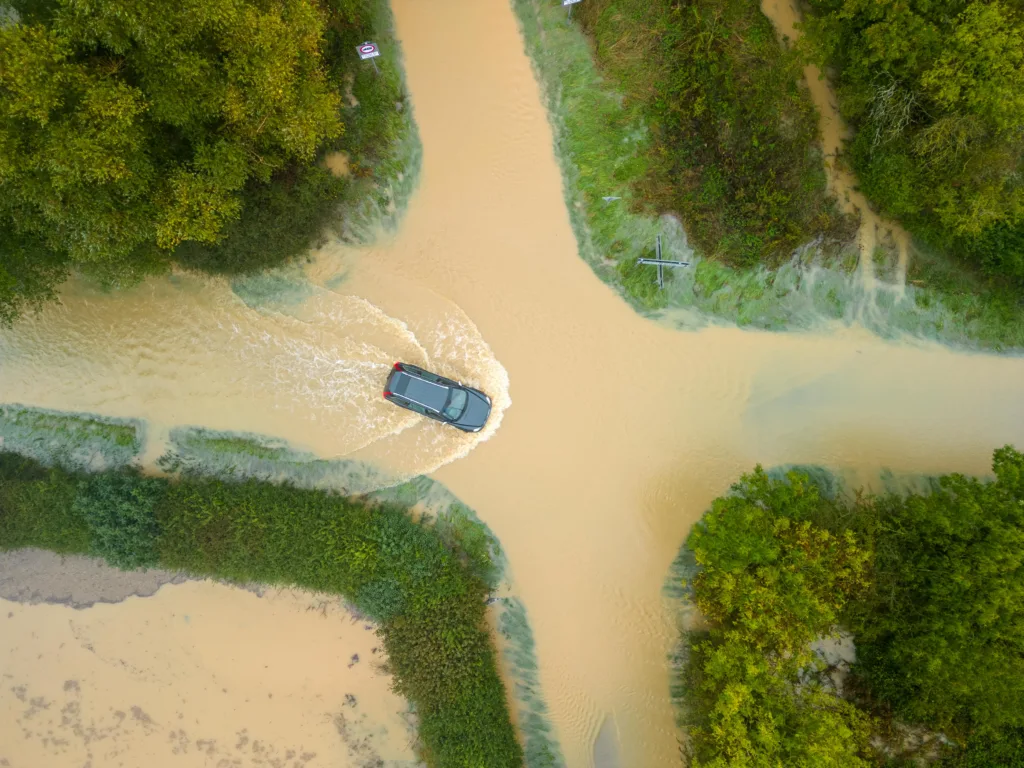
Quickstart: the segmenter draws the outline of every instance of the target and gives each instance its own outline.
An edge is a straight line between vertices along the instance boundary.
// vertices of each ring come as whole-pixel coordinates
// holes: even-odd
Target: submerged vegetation
[[[33,459],[0,452],[0,549],[36,546],[59,552],[97,555],[120,567],[153,565],[237,581],[292,585],[343,595],[379,624],[396,690],[411,701],[419,717],[420,753],[431,766],[521,766],[523,754],[515,736],[484,615],[485,601],[494,575],[489,542],[462,517],[436,525],[414,520],[403,506],[391,502],[363,500],[257,481],[233,482],[188,473],[173,479],[144,477],[127,468],[90,475],[58,467],[47,468]]]
[[[681,687],[691,766],[871,766],[923,756],[947,766],[1024,766],[1024,454],[1006,446],[993,454],[994,481],[985,482],[959,475],[941,476],[926,492],[847,497],[803,471],[773,478],[759,468],[742,478],[730,495],[716,500],[687,540],[699,569],[688,585],[695,603],[711,622],[710,630],[691,634]],[[853,636],[857,658],[842,685],[811,643],[841,629]],[[922,753],[911,754],[901,738],[911,728]]]
[[[341,207],[365,207],[367,197],[382,197],[370,205],[387,208],[388,184],[403,173],[399,147],[412,130],[384,0],[290,0],[196,3],[168,7],[157,19],[147,5],[135,3],[12,0],[0,8],[0,320],[10,322],[22,310],[48,298],[71,269],[83,269],[111,285],[126,284],[173,264],[231,275],[277,265],[306,251]],[[369,37],[391,50],[382,60],[379,74],[359,66],[354,47]],[[337,177],[317,162],[334,150],[347,153],[349,176]]]

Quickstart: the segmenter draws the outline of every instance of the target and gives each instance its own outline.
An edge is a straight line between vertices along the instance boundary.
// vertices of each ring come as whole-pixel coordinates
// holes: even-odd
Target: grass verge
[[[167,472],[200,473],[226,480],[242,480],[253,479],[274,483],[286,483],[297,488],[327,490],[347,494],[363,494],[394,484],[395,480],[373,466],[362,462],[342,459],[322,459],[311,453],[296,449],[285,441],[253,433],[222,432],[196,427],[171,428],[169,443],[165,453],[159,460],[159,466]]]
[[[132,419],[120,419],[88,414],[77,414],[11,404],[0,404],[0,449],[19,453],[49,465],[54,464],[85,469],[101,469],[124,466],[132,462],[141,450],[145,435],[143,422]]]
[[[101,556],[121,564],[125,555],[135,556],[134,566],[153,565],[236,581],[291,585],[343,595],[379,623],[397,691],[409,699],[419,716],[420,753],[431,766],[521,766],[523,753],[515,738],[494,651],[485,623],[485,599],[491,587],[480,571],[485,558],[479,542],[465,550],[457,547],[467,540],[468,523],[447,528],[412,518],[405,507],[383,500],[361,500],[254,480],[232,482],[187,472],[174,479],[147,478],[125,469],[89,474],[55,467],[47,468],[30,458],[0,452],[0,549],[30,546]]]

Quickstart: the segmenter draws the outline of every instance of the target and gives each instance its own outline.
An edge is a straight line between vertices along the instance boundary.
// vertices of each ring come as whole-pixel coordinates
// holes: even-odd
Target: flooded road
[[[827,335],[781,335],[715,328],[688,335],[640,318],[592,273],[575,251],[546,114],[510,8],[502,2],[395,0],[394,8],[424,150],[421,185],[398,235],[366,249],[325,248],[307,273],[315,288],[289,301],[245,303],[222,282],[154,281],[124,297],[102,298],[74,288],[65,304],[2,336],[0,389],[6,402],[148,418],[161,429],[185,423],[273,434],[327,456],[354,456],[383,464],[397,475],[429,470],[471,506],[500,538],[536,636],[541,681],[568,766],[590,768],[600,733],[602,768],[614,754],[625,768],[679,765],[666,657],[677,635],[660,589],[681,541],[710,501],[755,463],[813,462],[851,471],[987,472],[993,446],[1024,441],[1024,360],[955,353],[936,345],[886,343],[858,328]],[[386,366],[401,355],[477,384],[501,404],[486,439],[452,434],[388,408],[378,397]]]
[[[14,768],[56,768],[60,766],[205,768],[209,766],[287,766],[291,768],[363,768],[368,765],[413,766],[412,731],[405,702],[390,691],[391,678],[379,672],[379,640],[370,627],[340,609],[336,598],[274,590],[261,597],[244,590],[207,582],[163,586],[154,596],[78,610],[62,605],[24,605],[0,599],[3,656],[0,665],[0,764]]]

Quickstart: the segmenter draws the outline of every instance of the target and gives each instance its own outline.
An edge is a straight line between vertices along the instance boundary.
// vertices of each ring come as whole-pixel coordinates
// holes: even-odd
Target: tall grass
[[[565,762],[553,727],[550,721],[546,702],[541,690],[535,644],[524,604],[517,597],[502,598],[498,624],[499,631],[504,641],[502,653],[514,681],[513,693],[518,706],[518,726],[523,739],[525,765],[529,768],[564,768]]]
[[[165,453],[159,460],[159,466],[166,471],[206,475],[228,480],[254,479],[276,483],[286,483],[297,488],[328,490],[348,494],[361,494],[394,484],[396,480],[371,464],[347,459],[323,459],[311,453],[294,448],[284,440],[251,433],[225,432],[196,427],[178,427],[170,430],[170,439]]]

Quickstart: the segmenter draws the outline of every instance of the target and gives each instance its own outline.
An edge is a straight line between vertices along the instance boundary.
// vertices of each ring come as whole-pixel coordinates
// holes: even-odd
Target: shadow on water
[[[619,755],[619,740],[613,716],[607,716],[600,729],[594,748],[594,768],[623,768]]]

